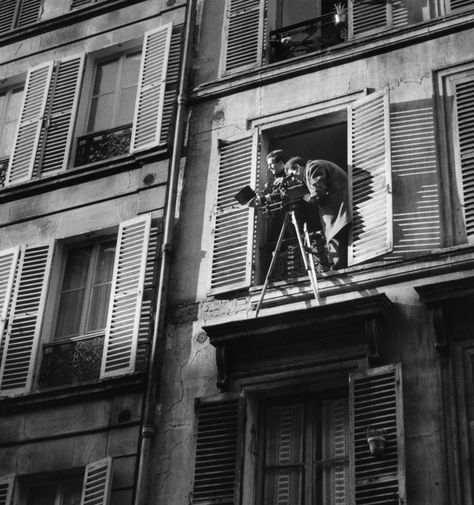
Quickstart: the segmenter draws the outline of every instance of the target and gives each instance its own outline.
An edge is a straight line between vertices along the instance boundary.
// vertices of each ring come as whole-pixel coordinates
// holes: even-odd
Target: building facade
[[[338,6],[326,1],[244,0],[204,0],[198,3],[191,88],[188,144],[172,276],[158,439],[155,455],[157,477],[154,494],[157,503],[309,504],[473,504],[472,369],[474,266],[473,257],[472,142],[474,2],[447,0],[351,0]],[[246,185],[261,192],[269,178],[265,156],[277,148],[309,160],[330,160],[346,171],[352,219],[346,268],[318,273],[318,301],[307,276],[298,265],[298,250],[288,246],[259,306],[268,265],[266,234],[271,223],[264,206],[241,205],[234,197]],[[384,439],[383,453],[368,446]]]
[[[1,168],[0,269],[1,399],[0,504],[122,504],[145,503],[147,445],[153,434],[150,399],[154,397],[147,375],[158,352],[156,346],[164,284],[160,280],[165,259],[160,251],[165,239],[172,159],[180,157],[173,139],[179,130],[177,105],[184,31],[186,2],[170,0],[125,1],[109,0],[6,0],[0,5],[0,164]]]

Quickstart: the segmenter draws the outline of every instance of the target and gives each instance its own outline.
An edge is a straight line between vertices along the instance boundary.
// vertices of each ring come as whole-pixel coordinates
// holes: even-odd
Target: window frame
[[[54,505],[62,505],[64,497],[64,487],[72,483],[78,486],[79,498],[81,497],[84,477],[84,472],[76,471],[72,472],[66,472],[63,475],[59,474],[57,476],[51,475],[38,476],[30,477],[26,477],[19,479],[19,501],[21,505],[30,505],[28,496],[31,490],[38,486],[42,485],[54,487],[55,492]]]

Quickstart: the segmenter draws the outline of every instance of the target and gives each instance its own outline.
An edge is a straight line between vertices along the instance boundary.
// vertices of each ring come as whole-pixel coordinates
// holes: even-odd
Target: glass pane
[[[56,496],[56,488],[53,484],[48,486],[35,486],[30,488],[28,492],[27,505],[54,505]]]
[[[16,130],[16,123],[6,123],[4,125],[2,138],[0,138],[0,158],[4,158],[9,156],[13,148],[14,137]]]
[[[109,129],[113,127],[113,113],[115,94],[108,94],[97,97],[92,100],[88,129],[89,132],[100,131]]]
[[[125,125],[133,122],[135,109],[136,99],[137,86],[133,86],[122,90],[120,99],[118,117],[117,122],[117,126],[121,125]]]
[[[82,312],[84,301],[84,289],[67,292],[62,294],[59,306],[55,338],[58,339],[76,336],[80,334],[80,327]]]
[[[107,320],[110,292],[111,287],[109,283],[101,286],[95,286],[92,291],[90,303],[90,307],[87,327],[86,331],[93,331],[105,328]]]
[[[111,282],[113,273],[114,262],[116,245],[115,241],[111,241],[100,245],[99,253],[98,258],[95,275],[95,283],[97,284],[107,282]]]
[[[121,87],[123,88],[131,86],[137,84],[140,66],[141,58],[141,53],[136,53],[128,55],[125,59],[123,69]]]
[[[63,292],[70,289],[80,288],[84,287],[86,282],[92,250],[90,247],[84,248],[72,249],[67,252],[67,256],[62,290]]]
[[[314,0],[281,0],[281,27],[285,27],[294,24],[308,20],[318,16],[318,2]]]
[[[265,470],[264,491],[264,496],[263,505],[299,505],[303,503],[302,482],[303,484],[302,469],[269,470]]]
[[[8,122],[12,121],[17,122],[19,118],[23,95],[23,90],[24,89],[20,88],[15,90],[11,93],[7,109],[6,119]]]
[[[97,65],[95,80],[93,90],[93,95],[96,95],[115,91],[117,80],[117,74],[119,61],[117,58],[116,60],[105,62]]]
[[[82,486],[82,480],[77,480],[79,481],[74,481],[65,483],[63,487],[63,495],[61,505],[80,505],[81,500]]]

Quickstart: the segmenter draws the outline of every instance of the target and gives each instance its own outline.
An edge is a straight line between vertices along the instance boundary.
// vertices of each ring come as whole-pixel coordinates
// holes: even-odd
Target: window
[[[0,7],[0,34],[10,31],[16,28],[20,28],[38,22],[42,0],[2,0]]]
[[[82,477],[77,478],[65,479],[57,481],[42,479],[41,482],[31,483],[27,486],[25,505],[80,505],[82,490]]]
[[[34,387],[43,388],[114,377],[144,370],[152,321],[158,240],[158,229],[151,224],[151,215],[145,215],[120,223],[116,241],[109,237],[85,243],[28,245],[0,252],[0,330],[3,335],[3,352],[0,368],[0,396],[11,396],[29,392]]]
[[[349,463],[348,398],[328,395],[293,397],[263,402],[258,440],[262,441],[259,451],[263,459],[260,480],[260,497],[258,504],[271,505],[275,503],[290,503],[294,505],[301,505],[305,503],[332,505],[348,503]]]

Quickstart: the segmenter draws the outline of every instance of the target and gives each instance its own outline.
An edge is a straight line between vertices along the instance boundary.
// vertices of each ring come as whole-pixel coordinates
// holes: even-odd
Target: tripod
[[[296,215],[295,210],[295,205],[291,205],[286,212],[276,246],[272,254],[272,258],[270,264],[256,309],[255,317],[257,317],[261,307],[267,288],[281,248],[286,231],[290,223],[293,225],[302,257],[304,266],[311,283],[317,305],[319,305],[319,297],[317,279],[313,257],[310,251],[310,240],[306,225],[304,227],[304,241]]]

